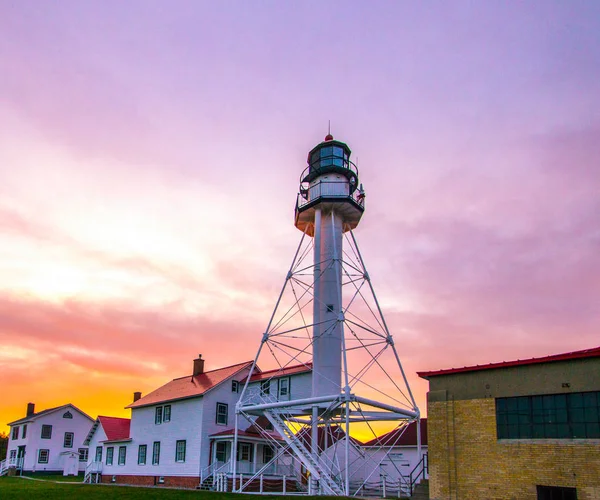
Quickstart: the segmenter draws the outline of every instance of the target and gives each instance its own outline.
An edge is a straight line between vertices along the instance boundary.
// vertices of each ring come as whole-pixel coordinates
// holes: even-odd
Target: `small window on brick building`
[[[548,486],[536,485],[537,493],[537,500],[577,500],[577,492],[576,488],[552,486]]]

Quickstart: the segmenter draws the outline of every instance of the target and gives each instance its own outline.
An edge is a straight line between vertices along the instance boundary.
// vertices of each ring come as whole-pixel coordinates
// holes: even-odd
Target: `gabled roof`
[[[388,447],[399,446],[417,446],[417,431],[416,421],[414,421],[409,423],[407,428],[396,429],[383,435],[371,440],[364,444],[365,447],[373,447],[384,446]],[[421,439],[421,444],[427,446],[427,418],[420,419]]]
[[[250,382],[269,379],[277,377],[289,376],[290,375],[304,373],[312,371],[312,363],[308,363],[306,364],[302,364],[265,371],[258,373],[254,373],[250,379]]]
[[[94,421],[91,417],[69,402],[68,404],[63,405],[43,410],[7,424],[7,425],[11,426],[31,422],[41,417],[63,409],[71,408],[78,412],[87,418],[91,421]]]
[[[100,425],[104,431],[107,439],[103,442],[114,441],[121,441],[129,439],[130,429],[130,419],[117,417],[103,416],[99,416],[94,423],[87,436],[84,442],[85,445],[89,445],[89,442]]]
[[[221,383],[237,374],[252,365],[252,361],[247,361],[235,365],[205,372],[196,376],[187,376],[175,379],[127,406],[126,408],[137,408],[172,401],[202,396],[209,391]]]
[[[429,371],[417,372],[418,376],[425,379],[436,376],[478,371],[519,366],[523,366],[544,363],[600,357],[600,346],[594,348],[553,355],[537,358],[532,358],[505,362],[493,363],[483,365],[469,366],[458,368],[445,369],[434,371]]]

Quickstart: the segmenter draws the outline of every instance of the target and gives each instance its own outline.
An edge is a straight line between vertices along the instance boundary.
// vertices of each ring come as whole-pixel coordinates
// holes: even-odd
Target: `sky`
[[[71,402],[90,415],[125,416],[134,391],[148,392],[174,378],[191,373],[193,357],[202,352],[208,370],[253,358],[301,235],[293,223],[296,194],[308,151],[326,136],[329,119],[334,137],[350,144],[366,193],[366,212],[355,234],[419,406],[425,414],[427,384],[415,372],[547,355],[600,346],[600,3],[595,1],[443,2],[115,1],[0,1],[0,430],[24,415],[28,401],[38,410]]]

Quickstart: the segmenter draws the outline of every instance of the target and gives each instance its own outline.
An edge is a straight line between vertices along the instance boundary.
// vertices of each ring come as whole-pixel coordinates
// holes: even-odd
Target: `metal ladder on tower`
[[[272,409],[263,412],[276,431],[283,437],[285,441],[294,451],[296,455],[311,474],[316,479],[333,495],[344,496],[345,492],[319,460],[314,458],[308,450],[298,440],[293,432],[287,426],[280,413]]]

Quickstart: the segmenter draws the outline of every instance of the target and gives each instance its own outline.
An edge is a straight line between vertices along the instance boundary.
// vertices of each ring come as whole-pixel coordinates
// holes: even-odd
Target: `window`
[[[42,425],[41,432],[41,438],[44,439],[51,439],[52,435],[52,425]]]
[[[114,451],[114,447],[109,447],[107,448],[106,459],[106,465],[113,465]]]
[[[27,434],[27,424],[25,424],[24,426],[23,424],[22,434],[22,438],[25,439]]]
[[[63,446],[66,448],[71,448],[73,447],[74,433],[70,432],[65,432],[64,437],[64,442]]]
[[[16,460],[16,450],[11,450],[10,453],[9,458],[9,462],[10,464],[14,464]]]
[[[186,441],[184,440],[179,440],[177,441],[176,442],[176,454],[175,461],[178,462],[185,462],[186,454]]]
[[[125,465],[126,461],[126,446],[120,446],[118,452],[118,465]]]
[[[47,464],[49,460],[49,450],[47,449],[40,449],[38,453],[38,463],[43,464]]]
[[[266,464],[272,460],[274,456],[274,451],[272,447],[268,445],[264,445],[263,448],[263,464]]]
[[[239,460],[242,461],[252,461],[253,457],[252,456],[252,445],[249,443],[240,443],[239,446]]]
[[[152,464],[155,465],[159,465],[160,457],[160,442],[154,442],[153,445],[153,449]]]
[[[496,400],[497,434],[498,439],[594,439],[600,438],[600,391],[592,392],[498,398]]]
[[[576,488],[565,487],[561,487],[545,486],[537,485],[536,487],[538,500],[577,500],[577,492]]]
[[[70,411],[66,411],[68,412],[64,413],[62,418],[68,419],[72,419],[73,417],[72,413]]]
[[[171,406],[169,405],[165,405],[163,411],[163,422],[170,422],[171,418]]]
[[[217,403],[216,408],[216,424],[221,425],[227,425],[228,419],[228,405],[224,403]]]
[[[98,446],[96,447],[95,462],[101,462],[102,460],[102,446]]]
[[[227,443],[223,441],[217,441],[216,446],[216,461],[219,462],[226,462],[227,460]]]
[[[266,380],[261,382],[260,387],[261,395],[269,395],[270,393],[270,380]]]
[[[147,445],[143,444],[145,445],[139,445],[138,450],[138,464],[141,465],[145,465],[146,463],[147,449]]]
[[[17,440],[19,436],[19,428],[18,426],[14,426],[12,430],[12,434],[11,439],[13,440]]]
[[[232,392],[236,392],[235,393],[239,392],[239,382],[235,380],[232,380]]]
[[[278,388],[279,398],[283,398],[284,399],[289,397],[289,393],[290,379],[288,378],[281,378],[278,382]]]
[[[157,425],[162,423],[162,414],[163,408],[162,406],[158,406],[155,410],[155,424]]]
[[[161,406],[156,407],[155,412],[155,424],[158,425],[165,422],[170,422],[171,418],[171,405],[167,405]]]
[[[87,462],[88,458],[88,449],[86,448],[80,448],[78,449],[79,457],[79,462]]]

